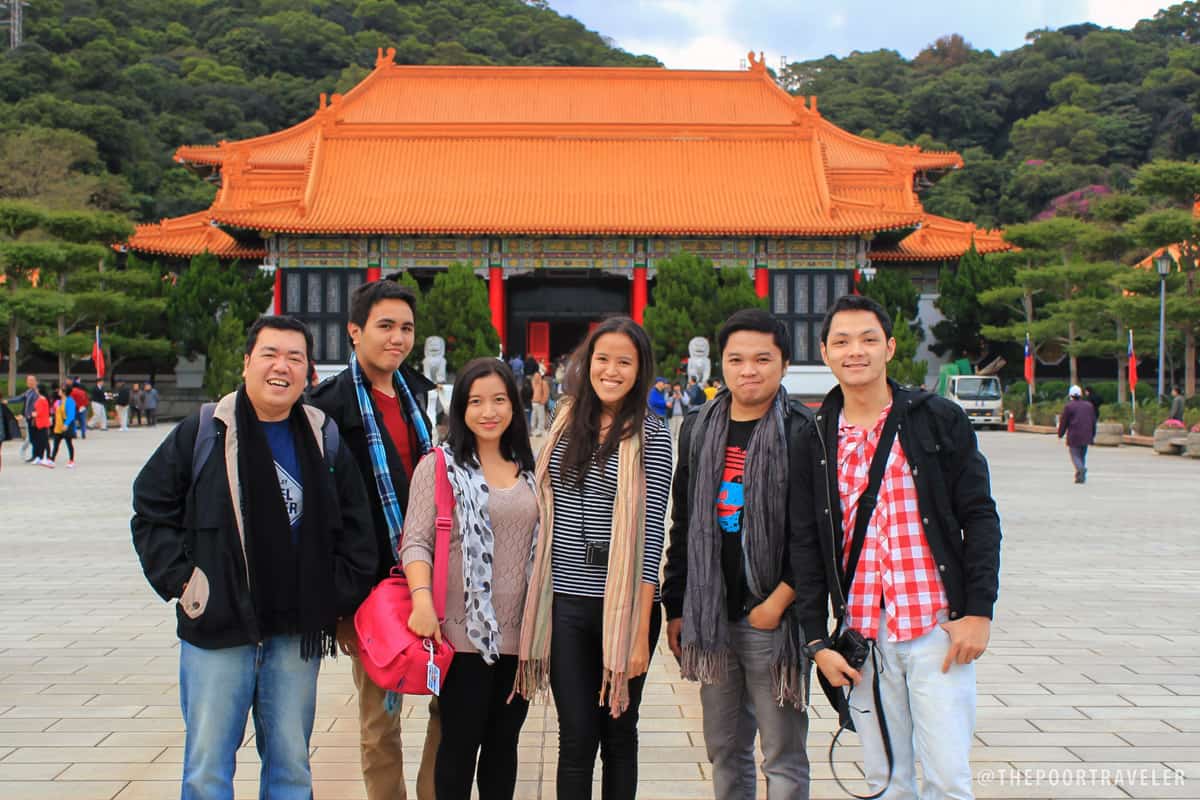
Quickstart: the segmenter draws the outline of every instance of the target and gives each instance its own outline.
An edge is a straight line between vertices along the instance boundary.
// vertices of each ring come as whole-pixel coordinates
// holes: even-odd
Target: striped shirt
[[[601,469],[594,467],[589,470],[581,487],[563,480],[561,464],[566,444],[565,436],[552,452],[549,470],[554,499],[554,529],[552,541],[553,590],[558,593],[591,597],[604,597],[607,565],[596,566],[585,564],[585,540],[606,543],[610,540],[614,505],[618,489],[618,455],[615,451]],[[672,443],[667,425],[657,417],[647,416],[645,423],[646,529],[643,568],[643,582],[658,585],[665,530],[667,505],[672,475]]]

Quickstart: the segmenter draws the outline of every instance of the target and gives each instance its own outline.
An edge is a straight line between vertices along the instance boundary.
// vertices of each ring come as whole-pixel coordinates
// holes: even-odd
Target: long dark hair
[[[477,446],[475,436],[464,421],[471,388],[476,381],[490,375],[498,375],[503,382],[512,410],[512,418],[500,441],[500,451],[503,457],[515,463],[524,471],[533,471],[534,463],[525,416],[520,402],[513,372],[504,362],[494,358],[476,358],[467,363],[459,373],[453,386],[448,425],[447,442],[454,454],[456,462],[463,465],[478,464]]]
[[[577,485],[581,485],[592,463],[603,464],[616,450],[624,438],[642,435],[647,408],[647,397],[652,384],[654,365],[652,346],[648,336],[642,327],[627,316],[607,318],[595,328],[571,356],[567,380],[572,411],[571,421],[565,433],[566,443],[562,459],[562,472]],[[611,333],[623,334],[633,342],[638,358],[636,382],[622,402],[603,441],[600,437],[601,402],[591,384],[590,365],[598,338]]]

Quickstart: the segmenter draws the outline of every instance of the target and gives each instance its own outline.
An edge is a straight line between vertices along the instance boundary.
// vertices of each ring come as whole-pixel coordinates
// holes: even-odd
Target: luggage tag
[[[429,659],[427,665],[427,689],[435,696],[440,696],[441,672],[434,660],[435,647],[432,640],[426,639],[424,642],[424,647],[429,654]]]

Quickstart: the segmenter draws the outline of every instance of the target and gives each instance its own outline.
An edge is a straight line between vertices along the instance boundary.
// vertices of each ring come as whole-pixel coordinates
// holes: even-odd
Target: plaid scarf
[[[389,537],[393,554],[398,554],[403,522],[403,513],[392,482],[383,438],[370,396],[370,387],[358,362],[356,355],[351,354],[349,365],[355,385],[360,413],[363,421],[376,486],[388,526]],[[399,389],[409,420],[417,434],[421,457],[431,450],[430,436],[413,396],[398,370],[393,377],[393,384]]]
[[[603,606],[603,676],[598,701],[601,706],[607,704],[614,719],[629,707],[628,663],[641,615],[641,578],[645,540],[645,477],[641,439],[630,437],[622,440],[618,449],[618,484],[621,488],[614,503],[610,550]],[[513,692],[530,699],[547,686],[550,664],[551,625],[553,604],[552,551],[554,501],[549,470],[551,455],[571,422],[571,406],[562,401],[538,460],[534,478],[538,491],[540,519],[522,622],[519,665]]]

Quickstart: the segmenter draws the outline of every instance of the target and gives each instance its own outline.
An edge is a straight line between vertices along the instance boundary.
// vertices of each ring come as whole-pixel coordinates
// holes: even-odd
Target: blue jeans
[[[86,438],[87,428],[87,408],[82,408],[77,411],[75,423],[78,437],[82,438]]]
[[[252,711],[261,766],[259,796],[261,800],[312,800],[312,781],[309,759],[309,744],[314,722],[319,658],[303,661],[300,656],[300,638],[279,636],[269,638],[261,644],[209,650],[180,641],[180,693],[186,736],[181,799],[186,800],[224,800],[232,797],[236,752],[244,740],[247,715]]]

